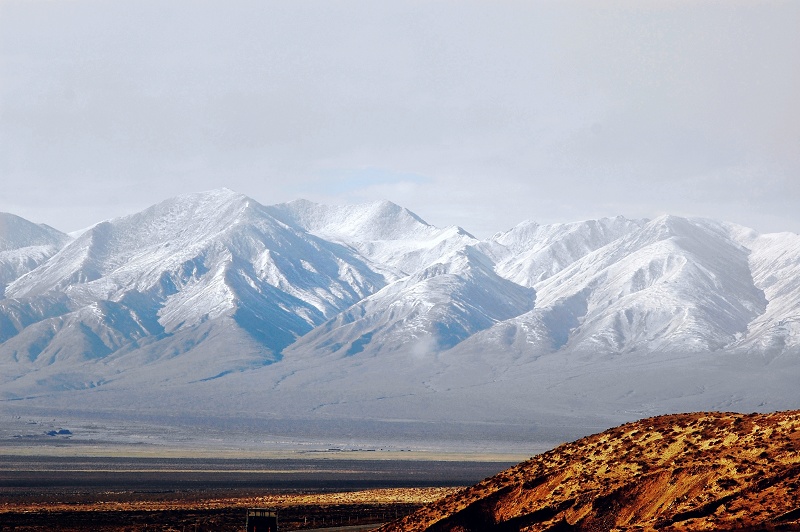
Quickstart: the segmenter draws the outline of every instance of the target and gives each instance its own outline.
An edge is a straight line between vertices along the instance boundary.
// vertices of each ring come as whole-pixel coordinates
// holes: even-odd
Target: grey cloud
[[[178,192],[228,186],[268,203],[303,197],[334,202],[387,198],[410,207],[433,223],[457,223],[484,235],[529,218],[552,221],[611,215],[651,216],[666,212],[725,217],[766,230],[800,230],[800,219],[789,205],[800,200],[800,117],[798,68],[800,5],[792,2],[660,3],[396,2],[121,2],[81,0],[59,3],[33,0],[0,2],[0,170],[6,187],[0,208],[68,230],[105,218],[133,211]],[[362,170],[421,179],[368,180]],[[359,187],[331,177],[337,173],[361,178]]]

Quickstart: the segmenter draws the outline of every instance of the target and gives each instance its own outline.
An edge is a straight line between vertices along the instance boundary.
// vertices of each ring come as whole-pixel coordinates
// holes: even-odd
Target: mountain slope
[[[535,296],[533,291],[505,280],[495,274],[489,262],[470,246],[443,257],[436,263],[388,286],[358,303],[297,342],[292,350],[310,352],[316,356],[329,352],[339,352],[344,356],[351,356],[364,351],[374,354],[399,350],[418,349],[433,352],[449,349],[478,331],[522,313],[533,307]]]
[[[504,333],[506,337],[523,335],[528,351],[537,353],[559,350],[587,352],[614,353],[640,350],[685,352],[719,350],[732,344],[745,334],[749,323],[765,312],[767,301],[762,291],[755,286],[749,266],[749,250],[731,239],[723,226],[714,222],[665,216],[649,222],[637,230],[582,257],[554,275],[534,285],[537,295],[537,304],[534,310],[498,327],[513,329]],[[493,342],[498,333],[487,332],[488,343]]]
[[[755,286],[763,291],[768,301],[765,311],[750,323],[746,337],[742,339],[740,345],[754,352],[768,354],[774,356],[800,347],[800,278],[800,235],[789,233],[766,235],[750,235],[746,243],[752,250],[749,260]]]
[[[382,532],[399,531],[467,531],[648,530],[800,530],[800,495],[796,487],[800,469],[800,411],[762,415],[711,413],[673,415],[642,420],[561,446],[430,505],[398,521],[378,529]]]
[[[557,273],[589,253],[641,228],[644,222],[628,220],[621,217],[562,224],[541,225],[530,221],[524,222],[506,232],[497,234],[487,241],[480,243],[479,248],[495,262],[498,274],[518,284],[531,287]]]
[[[5,213],[0,213],[0,300],[4,297],[6,286],[43,263],[52,256],[70,240],[69,236],[45,225],[38,225],[11,214]]]
[[[367,258],[374,267],[386,272],[392,280],[402,278],[430,265],[442,257],[467,245],[478,243],[476,239],[461,228],[455,226],[442,229],[429,225],[412,212],[388,201],[359,205],[321,205],[303,199],[268,207],[271,214],[288,224],[332,242],[339,243],[353,249],[362,256]]]
[[[227,367],[218,360],[218,373],[242,369],[241,359],[250,360],[244,367],[277,361],[281,350],[333,313],[356,302],[384,284],[382,276],[368,268],[363,261],[344,248],[293,229],[271,217],[263,206],[231,191],[221,190],[170,199],[138,214],[97,224],[56,254],[48,262],[10,285],[7,293],[16,303],[0,306],[0,321],[12,315],[18,301],[41,301],[40,325],[0,346],[0,358],[19,359],[20,353],[42,365],[66,360],[53,354],[65,352],[84,358],[102,358],[145,337],[179,351],[213,350],[201,356],[213,358],[220,348],[202,347],[209,321],[224,320],[230,328],[253,339],[237,343],[248,346],[246,353],[220,353],[215,357],[241,361]],[[177,343],[169,337],[192,330],[189,340]],[[54,294],[63,294],[56,305],[46,304]],[[146,351],[156,351],[164,346],[147,345]],[[126,368],[123,360],[117,365]]]

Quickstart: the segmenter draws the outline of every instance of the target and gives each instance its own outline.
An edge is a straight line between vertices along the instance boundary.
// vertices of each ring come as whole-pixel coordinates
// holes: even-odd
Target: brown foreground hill
[[[662,416],[631,423],[563,445],[425,507],[399,521],[380,528],[381,532],[405,531],[545,531],[674,530],[800,530],[800,410],[767,414],[701,413]]]

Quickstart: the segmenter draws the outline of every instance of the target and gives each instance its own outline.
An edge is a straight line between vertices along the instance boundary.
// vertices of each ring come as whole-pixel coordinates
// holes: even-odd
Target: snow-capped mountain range
[[[302,200],[268,207],[226,188],[167,200],[136,214],[98,223],[75,238],[8,214],[0,214],[0,400],[44,406],[58,404],[82,409],[199,411],[297,417],[320,416],[368,419],[520,421],[546,415],[597,418],[609,423],[677,409],[767,409],[800,406],[794,383],[800,375],[800,236],[791,233],[763,234],[730,223],[666,216],[651,220],[630,220],[620,217],[544,226],[530,221],[481,241],[459,227],[435,228],[407,210],[389,202],[344,206],[321,205]]]

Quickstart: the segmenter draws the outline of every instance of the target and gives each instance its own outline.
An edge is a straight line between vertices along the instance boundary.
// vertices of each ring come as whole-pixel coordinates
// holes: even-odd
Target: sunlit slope
[[[638,421],[561,446],[430,505],[405,518],[379,529],[383,532],[398,531],[517,531],[675,530],[800,530],[800,411],[791,411],[764,415],[709,413],[671,415]]]

